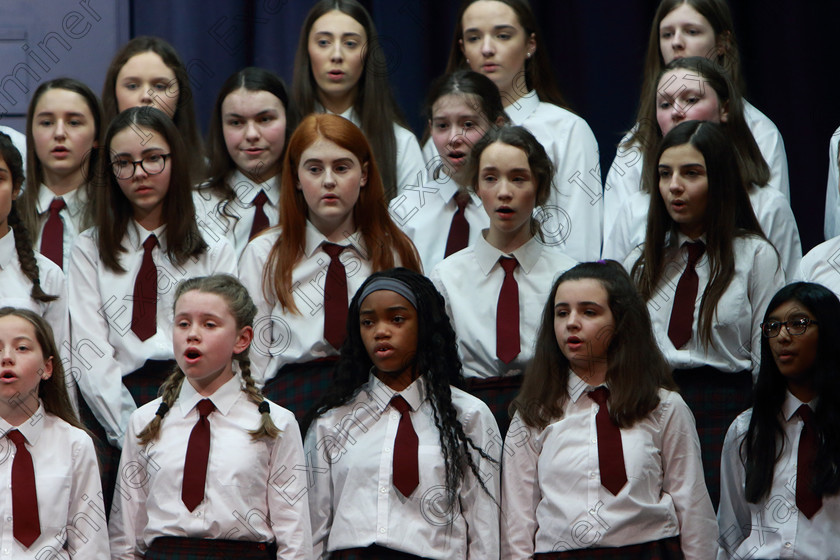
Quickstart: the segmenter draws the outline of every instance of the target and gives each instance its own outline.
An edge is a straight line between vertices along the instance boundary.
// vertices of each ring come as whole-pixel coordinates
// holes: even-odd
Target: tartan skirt
[[[263,389],[263,394],[265,398],[293,412],[298,421],[318,402],[325,393],[332,380],[337,357],[331,357],[304,363],[288,364],[279,369],[274,377],[268,380]]]
[[[502,438],[504,439],[511,420],[509,412],[510,405],[519,392],[523,379],[522,375],[484,378],[470,377],[465,379],[466,390],[471,394],[486,403],[496,419]]]
[[[99,463],[104,502],[106,514],[109,517],[115,487],[118,475],[119,461],[121,452],[119,448],[114,446],[109,443],[105,429],[100,425],[84,398],[79,398],[80,420],[85,427],[94,435],[93,439],[97,456]],[[139,407],[157,398],[157,392],[161,384],[171,372],[174,365],[174,360],[149,360],[139,369],[122,378],[126,386]]]
[[[397,551],[383,547],[374,544],[365,548],[356,548],[340,550],[332,552],[329,556],[330,560],[424,560],[423,557],[417,556],[409,553]]]
[[[720,462],[723,444],[727,430],[738,415],[752,405],[752,374],[748,371],[733,373],[720,371],[708,366],[698,368],[674,371],[674,379],[679,387],[681,395],[694,414],[701,447],[701,454],[707,488],[713,505],[716,511],[719,502],[720,486]]]
[[[582,549],[545,553],[538,553],[533,556],[534,560],[586,560],[607,558],[611,560],[680,560],[684,558],[680,544],[680,538],[676,536],[656,541],[621,547],[599,548]]]
[[[154,540],[145,555],[145,560],[264,560],[276,558],[276,548],[274,543],[266,543],[246,541],[176,537],[159,537]]]

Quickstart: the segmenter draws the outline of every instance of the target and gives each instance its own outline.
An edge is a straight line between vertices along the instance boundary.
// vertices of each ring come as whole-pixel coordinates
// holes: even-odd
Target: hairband
[[[410,286],[404,282],[395,278],[381,276],[373,279],[365,286],[358,300],[359,304],[369,295],[374,292],[383,290],[392,291],[400,295],[410,302],[415,309],[417,309],[417,298]]]
[[[258,411],[262,414],[269,413],[270,411],[270,406],[267,400],[263,400],[258,406]]]
[[[162,418],[167,414],[169,410],[169,406],[164,402],[161,402],[155,414],[160,417]]]

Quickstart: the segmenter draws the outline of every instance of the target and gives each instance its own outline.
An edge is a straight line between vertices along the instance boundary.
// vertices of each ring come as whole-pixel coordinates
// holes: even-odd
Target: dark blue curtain
[[[840,18],[840,2],[791,2],[787,0],[730,0],[748,88],[747,98],[777,124],[785,140],[790,169],[792,200],[806,251],[821,240],[829,138],[840,122],[836,69],[840,51],[836,28]],[[638,99],[642,61],[657,0],[530,0],[540,21],[558,80],[573,110],[587,119],[600,144],[603,175],[609,167],[622,132],[632,124]],[[218,88],[228,75],[249,64],[277,71],[289,84],[300,26],[313,0],[132,0],[132,35],[151,34],[162,36],[174,44],[189,67],[199,121],[205,126]],[[387,67],[397,100],[418,135],[422,128],[422,102],[428,82],[444,70],[458,3],[452,0],[361,0],[374,17],[387,58]]]

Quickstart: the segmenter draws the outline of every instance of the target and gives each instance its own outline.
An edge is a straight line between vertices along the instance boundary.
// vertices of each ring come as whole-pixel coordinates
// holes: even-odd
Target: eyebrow
[[[340,34],[341,38],[350,37],[362,37],[361,33],[353,32],[345,32]],[[329,31],[316,31],[312,34],[317,35],[323,35],[331,37],[335,37],[335,34]]]
[[[346,157],[340,157],[332,160],[327,160],[334,163],[339,162],[353,162],[352,158]],[[318,163],[324,163],[325,160],[318,158],[310,158],[306,160],[301,164]]]
[[[516,31],[518,29],[514,26],[509,24],[500,24],[502,25],[497,25],[492,28],[493,31],[510,30]],[[477,32],[481,31],[477,28],[469,28],[463,31],[465,33]]]
[[[577,302],[576,306],[592,306],[600,308],[605,308],[601,304],[591,301],[584,301],[580,302]],[[555,304],[555,310],[559,307],[571,307],[571,304],[567,302],[560,302]]]
[[[267,113],[275,113],[278,111],[273,108],[267,108],[262,110],[261,110],[254,115],[258,117]],[[229,112],[224,114],[225,118],[233,117],[237,117],[241,118],[247,116],[237,113],[233,112]]]
[[[141,156],[150,153],[159,151],[162,152],[166,150],[161,147],[156,147],[152,146],[143,150],[141,153]],[[132,158],[131,154],[125,152],[120,153],[116,153],[114,157],[127,157]]]
[[[401,305],[394,305],[396,306],[391,306],[385,309],[386,312],[401,311],[411,311],[408,307]],[[360,315],[371,315],[375,314],[375,311],[371,309],[360,309]]]
[[[80,112],[66,112],[62,113],[61,111],[56,112],[52,111],[40,111],[36,116],[36,118],[42,116],[52,116],[56,114],[64,114],[64,115],[80,117],[84,118],[87,116]]]

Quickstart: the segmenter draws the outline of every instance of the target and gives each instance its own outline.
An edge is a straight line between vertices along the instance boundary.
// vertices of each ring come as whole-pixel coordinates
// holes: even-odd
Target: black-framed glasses
[[[149,154],[142,159],[137,161],[125,160],[115,160],[111,164],[113,174],[119,179],[131,179],[135,174],[137,165],[140,165],[143,170],[149,175],[154,175],[162,173],[165,169],[166,161],[172,154],[169,153],[165,154]]]
[[[766,322],[761,324],[761,330],[764,337],[769,338],[773,338],[779,335],[782,326],[785,327],[789,335],[797,336],[805,333],[810,324],[819,325],[817,321],[806,317],[802,317],[782,322],[780,321],[774,321]]]

